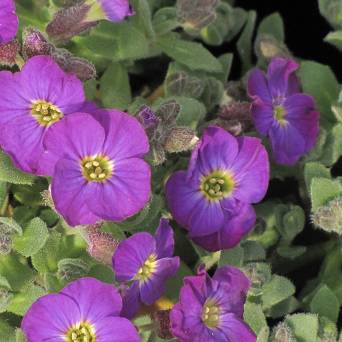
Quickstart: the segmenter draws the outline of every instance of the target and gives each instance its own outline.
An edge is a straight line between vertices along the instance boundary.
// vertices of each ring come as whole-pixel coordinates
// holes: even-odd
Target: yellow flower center
[[[96,342],[95,330],[94,329],[92,325],[86,322],[80,322],[69,329],[65,335],[66,339],[67,342]]]
[[[202,178],[201,182],[200,189],[208,200],[215,201],[220,200],[225,197],[229,195],[234,190],[235,184],[233,177],[229,172],[225,171],[216,171]]]
[[[285,126],[288,122],[285,118],[287,114],[286,110],[283,106],[279,105],[277,105],[273,107],[274,113],[274,117],[278,122],[280,125],[281,126]]]
[[[157,255],[155,254],[151,254],[146,260],[144,264],[138,271],[135,277],[135,279],[139,280],[140,282],[144,282],[150,279],[151,277],[154,273],[156,269],[157,265]]]
[[[104,182],[112,176],[113,172],[113,162],[108,159],[110,158],[100,155],[95,156],[87,157],[82,159],[80,163],[81,165],[81,170],[84,177],[87,181],[92,182]]]
[[[217,328],[219,324],[220,318],[220,309],[215,300],[211,299],[207,299],[203,306],[202,312],[202,316],[201,317],[204,324],[209,328]]]
[[[41,126],[49,126],[59,121],[63,116],[63,114],[59,108],[51,103],[44,100],[36,100],[31,102],[31,113],[32,115],[37,121]]]

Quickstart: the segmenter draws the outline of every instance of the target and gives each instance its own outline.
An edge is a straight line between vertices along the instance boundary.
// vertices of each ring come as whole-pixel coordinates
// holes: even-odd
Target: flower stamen
[[[208,298],[204,304],[201,317],[204,324],[209,328],[215,328],[219,325],[220,317],[220,308],[217,304],[215,300]]]
[[[200,189],[209,200],[220,200],[225,197],[229,195],[233,191],[235,184],[235,182],[231,174],[225,171],[216,171],[202,178]]]
[[[44,100],[36,100],[31,102],[31,113],[32,115],[37,121],[41,126],[49,126],[59,121],[63,116],[63,114],[61,110],[56,106],[51,103]]]
[[[95,331],[92,325],[86,322],[81,322],[71,327],[66,334],[66,341],[69,342],[95,342],[96,340]]]
[[[274,117],[280,125],[281,126],[287,126],[285,125],[289,122],[285,119],[285,117],[287,114],[286,110],[283,106],[279,105],[277,105],[273,107],[274,113]]]
[[[97,155],[98,156],[87,157],[83,158],[80,163],[81,165],[81,170],[84,177],[87,181],[94,182],[103,182],[107,180],[112,176],[113,172],[113,163],[109,159],[109,158],[105,156]]]
[[[157,265],[157,255],[153,254],[151,254],[146,260],[144,264],[138,271],[135,277],[135,278],[141,282],[145,282],[145,281],[149,280],[154,273],[156,269]]]

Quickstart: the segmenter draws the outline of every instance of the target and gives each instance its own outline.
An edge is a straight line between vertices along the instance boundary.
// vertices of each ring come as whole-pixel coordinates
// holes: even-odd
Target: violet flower
[[[13,74],[7,71],[0,72],[0,147],[11,156],[16,166],[27,172],[43,175],[38,169],[38,162],[43,151],[43,140],[45,135],[51,127],[64,117],[81,109],[85,98],[82,83],[73,75],[65,73],[49,56],[37,56],[28,60],[21,71]]]
[[[171,323],[171,330],[174,336],[178,338],[181,342],[217,342],[221,341],[242,342],[256,342],[256,336],[243,320],[243,315],[244,305],[249,286],[249,279],[237,268],[225,266],[217,269],[212,278],[201,268],[196,276],[189,276],[184,278],[184,284],[181,290],[179,302],[173,308],[170,315]]]
[[[256,203],[262,200],[268,188],[269,176],[269,165],[267,152],[259,139],[250,137],[235,137],[221,128],[217,127],[209,127],[205,131],[201,140],[193,151],[188,171],[178,171],[170,177],[166,185],[166,195],[169,207],[174,218],[178,223],[189,231],[189,235],[197,244],[210,251],[214,251],[235,246],[241,239],[252,228],[255,221],[255,213],[251,203]]]
[[[30,308],[24,317],[21,326],[28,339],[28,342],[58,341],[63,342],[85,341],[108,342],[136,342],[140,341],[137,331],[131,322],[125,318],[119,316],[122,308],[122,299],[116,288],[112,285],[103,283],[93,278],[83,278],[73,282],[68,285],[59,293],[46,295],[37,300]]]
[[[123,301],[123,310],[122,314],[126,317],[131,318],[137,313],[140,303],[151,305],[162,296],[165,290],[165,284],[168,279],[174,276],[177,271],[180,262],[179,257],[173,257],[174,243],[173,231],[167,219],[162,219],[154,237],[150,234],[145,232],[137,233],[120,243],[113,256],[113,267],[116,278],[119,282],[124,282],[130,286],[124,294]]]
[[[0,44],[4,44],[10,42],[16,35],[18,30],[19,22],[17,15],[16,16],[15,4],[13,0],[1,0],[0,5]]]
[[[150,195],[150,166],[142,159],[149,149],[148,140],[144,130],[136,119],[125,113],[114,110],[94,110],[92,114],[76,113],[65,118],[50,128],[46,134],[44,142],[45,152],[41,158],[40,169],[42,173],[53,176],[51,191],[55,206],[57,210],[71,226],[89,224],[93,224],[101,220],[122,221],[140,211],[148,202]],[[88,109],[93,106],[87,104]]]
[[[315,106],[313,98],[306,94],[300,93],[300,85],[295,73],[298,68],[298,64],[293,60],[281,58],[273,58],[268,68],[267,76],[266,77],[260,69],[255,69],[250,75],[248,82],[248,90],[249,96],[254,100],[251,108],[252,114],[257,131],[261,134],[269,137],[275,161],[280,164],[292,165],[296,163],[300,157],[306,154],[314,147],[319,131],[319,113],[315,110]]]

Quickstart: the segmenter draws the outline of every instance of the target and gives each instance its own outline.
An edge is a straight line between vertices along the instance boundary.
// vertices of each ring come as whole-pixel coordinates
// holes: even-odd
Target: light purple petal
[[[273,58],[269,65],[267,74],[268,78],[268,82],[272,97],[273,98],[285,97],[288,93],[289,78],[299,67],[298,63],[293,60],[289,59],[281,58]],[[290,80],[294,83],[294,78]],[[293,89],[293,85],[291,85],[291,91]]]
[[[272,103],[272,99],[269,90],[267,80],[264,74],[261,70],[256,68],[256,69],[252,70],[249,76],[248,81],[247,88],[248,94],[252,99],[256,100],[258,99],[262,101],[270,104]]]
[[[158,259],[169,257],[172,257],[174,249],[174,233],[172,228],[168,220],[163,218],[160,221],[159,227],[158,227],[155,235],[156,243],[156,247],[157,255]]]
[[[272,105],[262,102],[258,101],[254,101],[251,106],[251,111],[254,123],[255,126],[258,132],[263,135],[267,135],[275,120],[274,117],[274,113]]]
[[[108,316],[117,316],[120,314],[122,307],[122,300],[120,295],[117,290],[113,285],[104,283],[94,278],[81,278],[71,283],[62,290],[61,293],[73,299],[78,303],[82,319],[85,320],[89,320],[92,324],[96,324]]]
[[[256,218],[255,212],[252,206],[243,204],[245,205],[241,205],[239,213],[235,216],[231,217],[227,216],[225,223],[222,229],[216,233],[209,235],[200,237],[196,237],[192,239],[198,245],[207,250],[212,252],[220,250],[232,248],[240,242],[244,235],[245,235],[253,228]]]
[[[103,319],[96,324],[96,341],[103,342],[139,342],[140,338],[136,329],[132,323],[128,319],[121,317],[108,317]]]
[[[219,329],[218,329],[225,338],[229,341],[236,342],[234,341],[252,342],[256,342],[257,338],[253,331],[250,329],[248,325],[234,314],[230,313],[223,314],[221,317]]]
[[[81,321],[82,318],[77,304],[74,300],[67,296],[59,294],[50,294],[40,298],[35,302],[32,305],[24,317],[22,323],[21,327],[30,341],[39,342],[49,341],[58,342],[64,342],[63,336],[73,325]]]
[[[144,160],[136,158],[125,159],[127,160],[113,161],[114,165],[113,176],[108,180],[102,183],[92,184],[93,191],[93,195],[87,199],[88,204],[94,214],[101,217],[106,220],[121,221],[130,217],[139,212],[146,205],[149,200],[151,191],[151,183],[150,185],[151,174],[150,167]]]
[[[84,157],[97,155],[102,153],[105,136],[105,133],[103,128],[91,115],[83,113],[76,113],[74,114],[63,118],[62,120],[50,127],[45,136],[44,141],[44,146],[45,152],[41,157],[39,170],[41,174],[53,176],[55,171],[55,166],[59,159],[66,157],[74,159],[76,161],[80,162]]]
[[[15,4],[13,0],[1,0],[0,7],[0,44],[5,44],[12,40],[16,35],[18,30],[19,22],[18,18],[15,12]]]
[[[97,0],[100,4],[105,14],[105,15],[109,21],[118,22],[123,20],[128,16],[132,15],[132,10],[129,3],[129,0]]]
[[[269,180],[269,163],[267,151],[261,143],[260,139],[249,137],[238,137],[239,149],[239,153],[234,163],[233,170],[236,183],[236,188],[233,194],[234,197],[245,203],[256,203],[262,200],[265,195],[268,188]]]
[[[167,280],[175,275],[179,267],[180,261],[179,257],[173,257],[171,258],[165,258],[157,260],[157,265],[155,273],[151,277],[151,278],[140,285],[140,297],[142,302],[147,305],[151,305],[158,299],[162,296],[165,291],[165,285]]]
[[[91,212],[87,204],[87,201],[89,197],[93,196],[92,186],[86,181],[81,172],[79,162],[75,160],[67,159],[60,159],[56,165],[54,177],[52,181],[52,188],[51,186],[52,196],[56,209],[64,218],[69,225],[74,226],[84,224],[93,224],[99,221],[100,218]]]
[[[187,175],[186,171],[178,171],[171,176],[167,182],[166,187],[166,196],[169,208],[175,220],[183,227],[187,229],[190,229],[189,221],[192,213],[195,206],[203,200],[203,196],[199,190],[199,185],[195,189],[187,180]]]
[[[113,159],[117,161],[124,159],[136,157],[143,157],[149,150],[149,144],[147,135],[138,120],[126,113],[115,110],[108,110],[100,109],[92,112],[93,116],[99,121],[104,128],[106,133],[106,140],[104,146],[104,152]]]
[[[126,290],[125,291],[123,295],[123,308],[121,312],[121,316],[131,319],[136,315],[139,309],[140,305],[140,296],[139,285],[139,281],[134,281],[130,287]]]
[[[137,273],[139,269],[143,266],[148,257],[156,252],[156,243],[154,238],[150,233],[140,232],[142,233],[137,233],[125,240],[120,243],[113,256],[113,266],[116,278],[119,281],[128,281],[133,279]]]

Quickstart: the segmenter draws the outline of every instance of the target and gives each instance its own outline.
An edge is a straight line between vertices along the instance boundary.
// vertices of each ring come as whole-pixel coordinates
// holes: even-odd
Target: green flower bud
[[[191,149],[195,146],[199,139],[191,128],[185,127],[175,127],[170,130],[165,142],[164,147],[167,152],[172,153],[178,153],[183,151],[187,151]]]
[[[288,325],[284,323],[281,323],[277,325],[273,330],[270,341],[275,342],[294,342],[296,341],[294,337],[293,338],[293,333],[289,326]]]
[[[325,205],[318,208],[312,216],[312,220],[315,225],[328,232],[333,232],[337,233],[341,235],[342,233],[342,197],[338,197],[328,202],[326,205]]]
[[[11,228],[4,224],[0,224],[0,255],[6,255],[10,253],[12,248],[12,236],[13,232]]]

